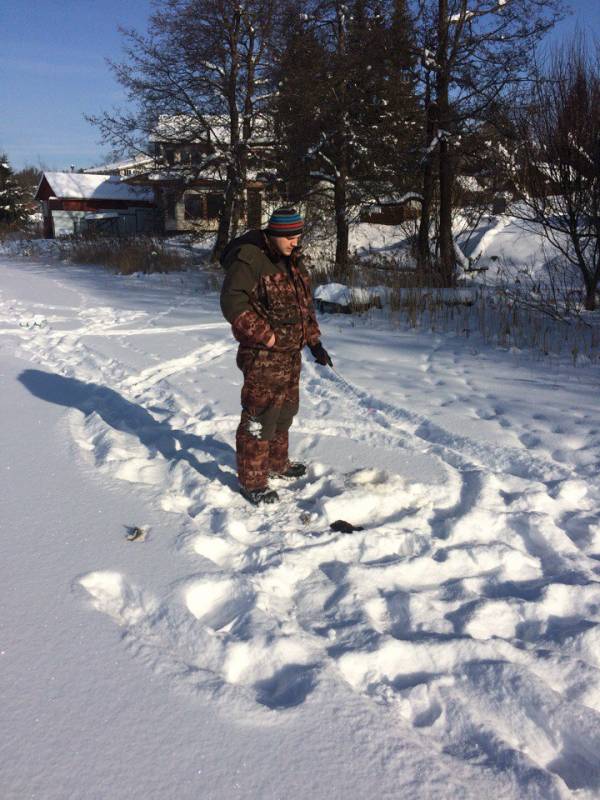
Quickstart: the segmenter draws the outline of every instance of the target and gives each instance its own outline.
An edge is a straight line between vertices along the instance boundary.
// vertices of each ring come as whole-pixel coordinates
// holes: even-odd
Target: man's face
[[[275,249],[284,256],[289,256],[294,248],[298,246],[300,237],[298,235],[290,237],[284,236],[271,237],[271,241]]]

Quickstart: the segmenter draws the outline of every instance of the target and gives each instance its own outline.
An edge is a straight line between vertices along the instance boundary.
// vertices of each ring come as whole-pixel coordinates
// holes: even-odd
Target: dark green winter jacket
[[[293,253],[288,260],[270,248],[268,237],[261,231],[251,231],[243,236],[233,240],[224,252],[221,261],[227,272],[221,292],[221,308],[226,319],[231,323],[233,334],[243,347],[266,349],[268,340],[275,334],[274,351],[298,351],[306,344],[313,346],[320,340],[320,333],[313,305],[309,277],[298,254]]]

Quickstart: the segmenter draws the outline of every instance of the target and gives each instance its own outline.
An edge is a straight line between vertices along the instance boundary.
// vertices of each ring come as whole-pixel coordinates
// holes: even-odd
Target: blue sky
[[[119,25],[145,30],[153,0],[0,0],[0,152],[5,151],[16,170],[28,164],[58,169],[87,166],[100,162],[109,149],[98,141],[98,132],[83,119],[83,113],[97,113],[123,103],[125,98],[104,61],[105,57],[120,58],[122,39],[117,29]],[[554,36],[559,37],[568,34],[576,24],[600,38],[600,0],[571,0],[574,16],[562,24]]]
[[[102,158],[109,148],[98,143],[98,133],[83,117],[83,113],[95,113],[123,102],[125,98],[104,60],[106,56],[118,59],[121,52],[122,39],[117,29],[119,25],[144,30],[152,7],[149,0],[0,0],[0,151],[5,150],[11,163],[17,169],[27,164],[52,168],[67,168],[73,162],[77,167],[92,165]]]

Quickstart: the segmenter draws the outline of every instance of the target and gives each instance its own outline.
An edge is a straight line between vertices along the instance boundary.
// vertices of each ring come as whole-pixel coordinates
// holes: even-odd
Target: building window
[[[204,218],[206,216],[205,211],[205,198],[199,194],[186,194],[185,199],[185,220],[195,220]]]

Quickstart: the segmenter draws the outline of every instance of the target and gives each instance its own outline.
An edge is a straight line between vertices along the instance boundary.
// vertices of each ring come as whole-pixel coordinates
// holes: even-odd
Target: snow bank
[[[336,304],[345,307],[355,304],[364,304],[372,302],[376,298],[385,300],[389,291],[384,287],[370,287],[366,288],[358,287],[349,287],[343,284],[335,283],[327,283],[317,287],[314,293],[314,298],[323,302]]]

